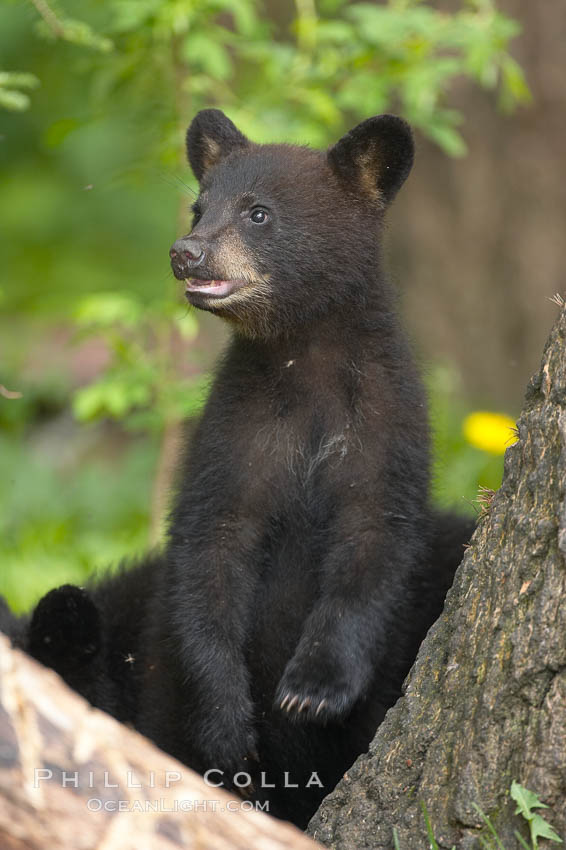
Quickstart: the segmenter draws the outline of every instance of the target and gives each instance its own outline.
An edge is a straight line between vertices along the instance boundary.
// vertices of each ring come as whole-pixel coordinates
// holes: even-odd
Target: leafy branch
[[[39,28],[40,32],[45,35],[106,53],[112,50],[114,46],[111,40],[99,35],[85,22],[59,15],[54,10],[45,0],[29,0],[41,17],[44,26]]]

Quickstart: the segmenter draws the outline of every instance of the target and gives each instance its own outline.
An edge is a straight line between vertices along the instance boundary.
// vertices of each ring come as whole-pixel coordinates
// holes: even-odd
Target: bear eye
[[[202,212],[200,208],[196,204],[192,206],[193,217],[192,224],[193,229],[196,224],[197,224],[200,219],[202,215]]]
[[[256,208],[250,213],[250,218],[254,223],[258,224],[262,224],[266,222],[268,218],[268,212],[262,208]]]

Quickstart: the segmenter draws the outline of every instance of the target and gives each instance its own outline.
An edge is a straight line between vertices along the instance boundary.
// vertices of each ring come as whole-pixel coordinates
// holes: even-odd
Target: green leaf
[[[522,70],[516,61],[510,56],[506,56],[502,58],[501,66],[502,82],[503,86],[502,95],[503,106],[508,109],[512,107],[515,103],[529,103],[532,99],[531,93]]]
[[[98,384],[94,384],[77,391],[73,399],[73,410],[74,414],[79,421],[90,421],[96,418],[104,408],[104,393]]]
[[[19,88],[37,88],[40,84],[39,79],[34,74],[25,72],[18,72],[4,71],[0,73],[0,86]]]
[[[0,87],[0,106],[11,111],[24,111],[30,106],[30,99],[28,95],[6,88]]]
[[[557,843],[562,843],[562,840],[548,822],[539,814],[535,814],[530,824],[531,837],[535,850],[538,848],[538,838],[545,838]]]
[[[548,822],[539,814],[533,811],[538,808],[550,808],[543,803],[535,793],[525,788],[514,780],[511,786],[510,793],[511,797],[517,804],[514,814],[521,814],[524,819],[528,821],[530,830],[531,842],[534,850],[538,850],[538,838],[546,838],[557,843],[562,843],[562,839],[557,834]]]
[[[467,152],[467,145],[462,137],[453,127],[443,124],[434,124],[423,128],[426,133],[448,154],[453,157],[463,157]]]
[[[40,81],[34,74],[23,72],[2,71],[0,74],[0,106],[11,111],[25,111],[30,106],[30,99],[28,95],[17,90],[19,88],[28,88],[33,89],[40,85]]]
[[[145,405],[151,400],[151,389],[146,383],[134,381],[131,376],[109,375],[97,382],[79,390],[75,395],[73,401],[73,410],[76,417],[81,421],[88,421],[107,416],[118,419],[122,418],[133,408]]]
[[[542,803],[535,793],[525,788],[514,780],[510,789],[510,797],[518,804],[514,814],[521,814],[525,819],[529,820],[532,816],[532,810],[536,808],[549,808],[546,804]]]

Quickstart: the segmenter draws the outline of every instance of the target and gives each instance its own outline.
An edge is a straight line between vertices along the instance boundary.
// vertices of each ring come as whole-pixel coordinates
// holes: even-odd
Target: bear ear
[[[249,145],[249,141],[236,127],[233,123],[222,111],[215,109],[207,109],[199,112],[193,120],[187,132],[186,142],[188,159],[194,174],[199,182],[210,168],[218,163],[236,148]]]
[[[338,141],[328,152],[328,160],[334,171],[351,185],[356,185],[364,193],[383,205],[388,205],[393,199],[408,175],[412,166],[414,155],[414,145],[411,129],[404,120],[394,115],[384,114],[363,121]]]
[[[50,591],[41,598],[33,612],[30,624],[26,651],[38,660],[61,673],[78,667],[91,660],[98,652],[101,645],[101,628],[99,612],[87,591],[74,585],[64,585]]]

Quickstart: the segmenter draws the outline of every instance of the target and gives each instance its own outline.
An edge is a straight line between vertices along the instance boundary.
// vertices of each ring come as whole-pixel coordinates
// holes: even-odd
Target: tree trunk
[[[266,850],[316,850],[316,845],[293,827],[247,809],[252,805],[206,784],[198,775],[155,748],[149,741],[93,708],[64,685],[57,675],[11,648],[8,640],[0,635],[0,850],[179,850]]]
[[[393,848],[395,827],[400,850],[419,850],[428,846],[422,806],[424,802],[439,847],[465,850],[497,845],[473,803],[490,817],[505,850],[520,848],[515,829],[530,843],[525,821],[517,815],[508,791],[513,780],[533,791],[550,807],[540,812],[562,838],[566,837],[566,395],[566,313],[563,308],[545,349],[541,370],[529,383],[524,410],[518,423],[519,441],[507,450],[503,484],[487,505],[447,600],[444,613],[428,634],[406,684],[405,695],[388,714],[367,755],[361,756],[312,820],[308,832],[330,848]],[[557,846],[542,840],[540,847]]]

